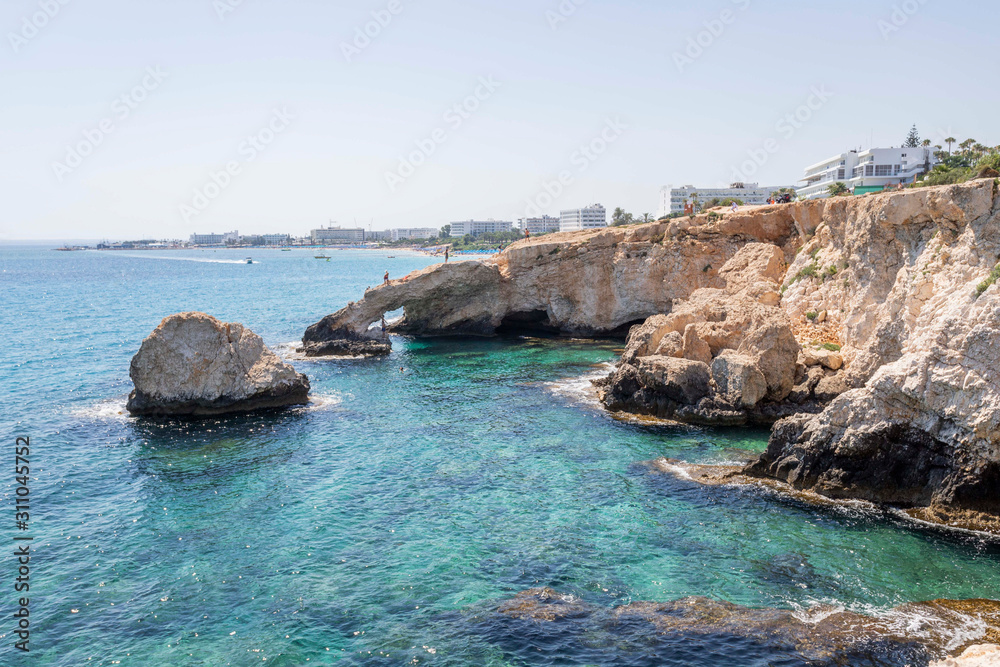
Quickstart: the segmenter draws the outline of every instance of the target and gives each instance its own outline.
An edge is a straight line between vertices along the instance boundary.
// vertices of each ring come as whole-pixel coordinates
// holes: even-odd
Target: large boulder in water
[[[307,403],[310,386],[307,377],[279,359],[264,343],[261,337],[238,323],[224,323],[205,313],[189,312],[168,316],[144,341],[131,363],[130,375],[135,387],[129,398],[127,409],[132,415],[198,417],[281,407]]]

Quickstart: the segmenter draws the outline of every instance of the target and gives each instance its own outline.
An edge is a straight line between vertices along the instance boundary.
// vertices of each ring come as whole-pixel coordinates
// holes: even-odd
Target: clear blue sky
[[[721,185],[771,138],[773,150],[751,177],[765,184],[794,184],[806,165],[851,147],[900,145],[911,124],[937,143],[947,135],[1000,144],[997,32],[1000,8],[990,1],[844,0],[827,3],[786,0],[714,0],[700,3],[644,0],[564,0],[520,0],[368,0],[356,2],[290,0],[6,0],[0,6],[0,240],[82,238],[185,238],[194,231],[287,232],[302,234],[332,219],[343,225],[438,227],[454,219],[519,218],[562,171],[568,179],[552,202],[541,196],[547,214],[595,202],[655,214],[660,186],[671,184]],[[420,142],[434,149],[406,179],[386,181]],[[829,92],[797,127],[777,123],[809,101],[813,88]],[[354,46],[356,31],[371,21],[379,11],[385,24],[367,46]],[[449,109],[478,92],[464,117]],[[260,133],[272,142],[258,150],[244,141]],[[225,170],[233,162],[237,173],[215,177],[227,187],[214,186],[211,175]],[[214,197],[199,211],[195,190]],[[585,156],[578,148],[591,143],[603,153]],[[87,156],[67,157],[82,141]],[[274,109],[295,115],[290,121],[275,117]],[[700,39],[703,52],[686,49]]]

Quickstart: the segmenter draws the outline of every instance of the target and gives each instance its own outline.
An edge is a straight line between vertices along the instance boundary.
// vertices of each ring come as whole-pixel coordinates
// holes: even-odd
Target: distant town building
[[[265,245],[288,245],[291,241],[291,237],[287,234],[265,234],[261,236]]]
[[[190,237],[190,243],[196,245],[216,245],[224,243],[224,235],[215,233],[203,234],[194,233]]]
[[[760,186],[756,183],[733,183],[727,188],[698,188],[692,185],[688,185],[678,188],[667,186],[661,189],[661,198],[658,217],[664,217],[672,213],[685,213],[685,205],[693,204],[696,198],[700,204],[704,204],[714,198],[725,199],[729,198],[738,199],[745,205],[764,205],[774,192],[783,188],[794,189],[793,186]]]
[[[860,152],[852,150],[832,157],[805,168],[804,185],[797,190],[798,197],[805,199],[823,198],[828,196],[828,187],[836,182],[842,182],[856,194],[882,190],[887,186],[913,182],[916,177],[933,168],[939,161],[931,148],[915,147],[905,148],[872,148]]]
[[[461,237],[467,234],[477,236],[486,233],[511,232],[514,223],[510,221],[502,221],[490,220],[482,221],[468,220],[470,221],[454,222],[450,223],[450,237]]]
[[[336,243],[364,243],[367,234],[363,228],[344,228],[331,226],[326,228],[315,229],[311,231],[311,239],[313,244]]]
[[[606,209],[600,204],[595,204],[588,207],[578,209],[566,210],[561,211],[560,220],[559,231],[575,231],[587,229],[601,228],[607,226],[607,218]]]
[[[545,215],[541,217],[527,218],[519,219],[518,223],[521,230],[526,231],[533,235],[537,235],[552,232],[556,232],[560,231],[560,218]]]
[[[394,241],[414,239],[425,239],[439,236],[439,230],[434,228],[410,228],[408,229],[395,229],[389,230],[391,240]]]
[[[240,238],[239,232],[236,230],[232,230],[234,231],[224,233],[222,236],[222,243],[232,243],[234,244],[239,242]]]

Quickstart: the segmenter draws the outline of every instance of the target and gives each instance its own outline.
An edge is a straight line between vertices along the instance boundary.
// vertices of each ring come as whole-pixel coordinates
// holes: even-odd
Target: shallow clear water
[[[292,361],[310,377],[319,404],[290,412],[189,423],[136,421],[123,414],[130,357],[164,315],[196,309],[247,325],[284,354],[308,325],[359,296],[388,269],[394,277],[434,262],[418,255],[332,250],[333,262],[314,260],[310,251],[253,250],[255,265],[238,263],[248,251],[79,252],[0,246],[4,456],[12,460],[15,434],[32,439],[32,664],[77,665],[368,664],[386,665],[727,664],[801,664],[781,654],[731,639],[704,638],[654,646],[611,642],[490,619],[491,605],[529,587],[548,586],[603,606],[702,595],[746,605],[788,607],[834,602],[862,611],[881,612],[904,602],[940,598],[1000,597],[1000,548],[975,536],[925,530],[865,508],[820,509],[751,488],[705,488],[676,477],[653,473],[641,463],[664,455],[693,462],[733,462],[763,449],[765,431],[684,429],[617,423],[594,406],[581,379],[615,358],[614,343],[520,339],[397,340],[388,360]],[[8,622],[3,622],[0,664],[19,664]],[[13,471],[0,480],[7,508],[12,507]],[[11,610],[15,598],[7,582],[0,604]],[[10,579],[14,561],[6,554],[1,577]]]

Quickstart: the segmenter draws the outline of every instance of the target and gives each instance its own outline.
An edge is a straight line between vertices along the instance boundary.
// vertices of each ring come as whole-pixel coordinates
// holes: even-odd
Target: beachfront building
[[[607,226],[607,218],[606,209],[600,204],[595,204],[588,207],[578,209],[566,210],[561,211],[560,220],[559,231],[577,231],[587,229],[601,228]]]
[[[410,228],[408,229],[395,229],[389,230],[391,240],[394,241],[416,239],[425,239],[437,237],[440,230],[432,228]]]
[[[561,219],[545,215],[541,217],[527,218],[519,219],[518,224],[522,232],[526,231],[533,235],[538,235],[547,233],[560,231]]]
[[[692,185],[675,188],[669,185],[661,189],[660,203],[658,217],[662,218],[672,213],[684,213],[686,205],[691,205],[697,201],[700,206],[717,197],[721,200],[729,198],[741,200],[744,205],[764,205],[774,192],[783,188],[793,189],[793,186],[761,186],[757,183],[747,183],[737,182],[732,184],[727,188],[698,188]]]
[[[211,233],[209,234],[201,234],[195,233],[190,236],[190,243],[194,245],[216,245],[228,243],[238,243],[240,236],[236,230],[222,234]]]
[[[472,220],[450,223],[450,237],[462,237],[466,235],[470,235],[477,236],[486,233],[493,233],[508,232],[512,231],[513,226],[513,222],[509,221],[500,221],[489,219],[491,220],[480,221]]]
[[[311,231],[311,240],[314,245],[330,243],[338,244],[347,243],[364,243],[367,234],[363,228],[344,228],[331,226],[326,228],[315,229]]]
[[[194,245],[217,245],[222,243],[223,235],[214,233],[206,234],[201,234],[195,233],[190,236],[190,243]]]
[[[917,147],[875,148],[859,151],[852,150],[832,157],[805,168],[804,184],[796,192],[802,200],[828,197],[828,187],[834,183],[842,182],[856,194],[878,191],[904,183],[914,182],[916,177],[930,170],[939,162],[932,148]]]
[[[288,245],[291,241],[291,237],[287,234],[265,234],[261,236],[265,245]]]

